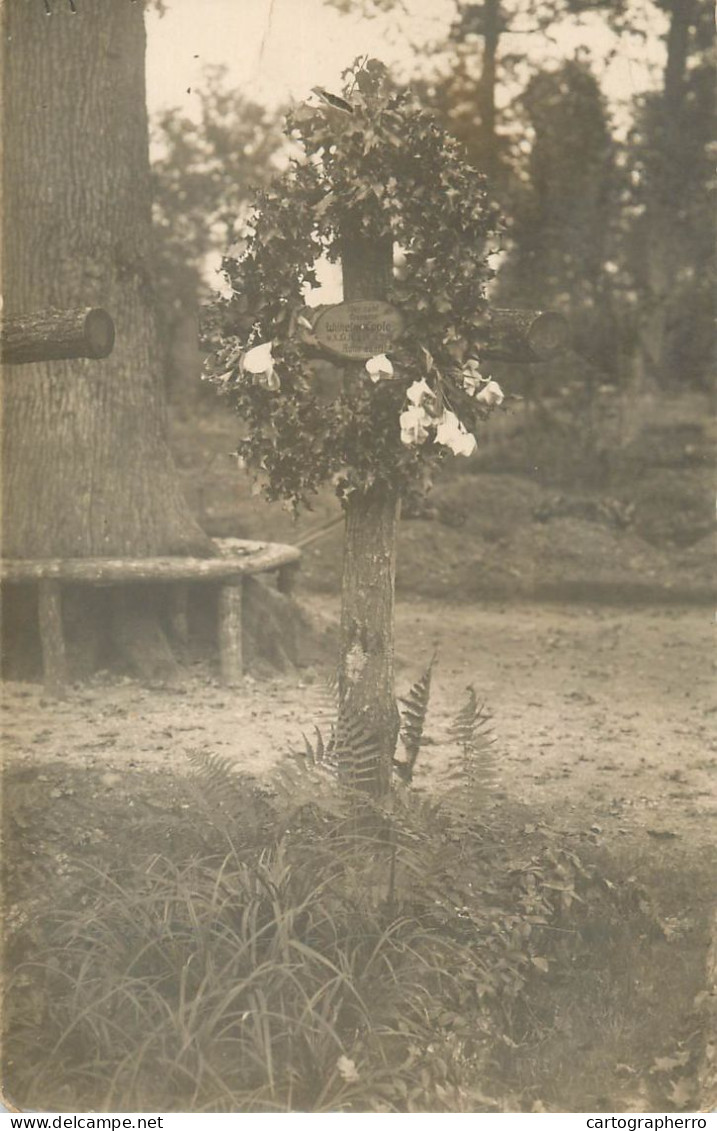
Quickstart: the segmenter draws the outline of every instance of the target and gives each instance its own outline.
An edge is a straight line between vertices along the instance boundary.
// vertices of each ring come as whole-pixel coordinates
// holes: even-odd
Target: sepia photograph
[[[717,684],[714,667],[715,563],[716,29],[708,0],[2,0],[1,362],[1,827],[0,1110],[13,1126],[177,1128],[182,1115],[478,1114],[523,1125],[552,1112],[573,1128],[704,1127],[717,1107]]]

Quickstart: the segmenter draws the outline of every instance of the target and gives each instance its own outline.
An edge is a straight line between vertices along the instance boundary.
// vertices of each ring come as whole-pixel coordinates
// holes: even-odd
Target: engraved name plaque
[[[314,336],[324,348],[333,354],[347,359],[364,360],[389,351],[403,332],[403,319],[399,311],[388,303],[378,300],[362,300],[343,303],[326,309],[319,315],[313,327]]]

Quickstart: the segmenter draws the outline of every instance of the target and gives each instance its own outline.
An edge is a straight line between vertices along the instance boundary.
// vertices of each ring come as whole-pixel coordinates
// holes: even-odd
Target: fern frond
[[[435,651],[426,670],[410,689],[407,695],[399,700],[403,707],[401,737],[406,755],[406,761],[394,760],[394,768],[401,778],[407,782],[411,782],[415,765],[420,749],[430,697],[431,682],[436,656]]]
[[[340,782],[347,788],[369,790],[380,777],[381,745],[379,736],[369,728],[365,720],[358,714],[350,709],[350,705],[344,704],[340,713],[336,729],[334,758],[336,762]]]
[[[476,734],[489,722],[489,717],[483,705],[479,706],[477,700],[474,687],[470,684],[467,689],[468,693],[467,700],[454,719],[449,731],[450,737],[463,748],[472,744],[475,740]]]
[[[336,771],[325,763],[312,763],[303,753],[299,753],[281,763],[273,772],[270,782],[274,794],[278,829],[291,827],[305,810],[319,811],[334,819],[346,817],[345,806],[336,789]]]
[[[240,826],[236,824],[238,814],[243,813],[246,802],[247,777],[239,771],[237,765],[229,756],[194,748],[186,753],[193,771],[187,777],[187,783],[199,806],[206,816],[207,827],[220,830],[232,843],[236,834],[241,832]],[[245,819],[241,827],[246,831]]]
[[[492,749],[494,741],[491,724],[492,717],[483,704],[478,704],[474,687],[469,685],[467,701],[456,716],[449,730],[450,737],[460,748],[462,756],[462,764],[459,772],[460,776],[472,788],[488,788],[493,770],[493,760]]]
[[[209,800],[221,804],[225,803],[227,798],[237,787],[240,783],[240,776],[235,762],[227,756],[201,750],[189,750],[187,756],[189,761],[193,768],[191,777],[194,783]]]
[[[314,723],[314,731],[315,737],[313,741],[308,738],[305,732],[301,732],[304,743],[304,749],[301,753],[312,766],[335,767],[335,727],[332,723],[326,740],[318,725]]]

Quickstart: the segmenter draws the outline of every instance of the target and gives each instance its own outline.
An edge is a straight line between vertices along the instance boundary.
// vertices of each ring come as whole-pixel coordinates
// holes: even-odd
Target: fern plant
[[[494,772],[493,746],[494,738],[491,727],[492,717],[487,711],[484,704],[478,704],[474,687],[470,684],[467,689],[467,697],[466,701],[455,717],[448,734],[459,748],[462,756],[460,771],[464,779],[471,789],[479,788],[489,782]]]
[[[217,839],[210,834],[218,832],[221,840],[234,848],[240,843],[262,836],[265,815],[260,804],[261,791],[256,789],[254,780],[238,770],[235,761],[229,756],[200,749],[189,750],[187,756],[192,769],[187,781],[190,793],[199,810],[205,817],[205,830],[208,840]],[[244,814],[239,823],[238,814],[246,811],[245,798],[249,785],[256,799],[256,803],[252,810],[251,823]]]
[[[436,659],[435,651],[426,669],[410,689],[407,695],[398,701],[403,705],[402,722],[400,735],[406,756],[405,760],[393,759],[394,770],[399,778],[407,784],[412,782],[414,769],[420,750],[429,703],[433,670]]]
[[[351,704],[339,701],[336,680],[329,680],[325,683],[334,716],[327,731],[314,724],[313,737],[302,734],[304,747],[299,756],[304,768],[314,773],[319,770],[334,776],[349,790],[360,790],[372,781],[380,755],[378,737],[373,735],[364,718],[351,710]],[[460,757],[451,774],[452,781],[465,787],[472,796],[491,787],[494,769],[492,717],[483,704],[479,704],[474,687],[469,684],[466,701],[455,716],[448,731],[448,741],[458,749]],[[424,671],[399,701],[402,708],[400,738],[404,756],[392,759],[395,777],[406,786],[412,784],[418,758],[425,745],[424,735],[437,656],[435,651]],[[322,707],[328,698],[325,693],[322,697]]]

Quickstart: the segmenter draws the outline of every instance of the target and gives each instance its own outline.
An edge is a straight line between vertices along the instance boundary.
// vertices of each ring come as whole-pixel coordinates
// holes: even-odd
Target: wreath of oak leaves
[[[261,482],[268,499],[286,498],[296,506],[330,480],[341,497],[383,479],[404,488],[424,483],[446,449],[432,442],[407,446],[400,441],[399,418],[408,385],[423,377],[436,394],[438,408],[449,407],[472,432],[487,412],[463,391],[459,369],[474,348],[485,304],[485,284],[493,273],[486,263],[486,240],[496,227],[496,215],[487,198],[484,178],[462,160],[458,146],[417,103],[411,93],[391,90],[383,64],[363,61],[345,72],[344,109],[336,98],[314,107],[305,103],[288,115],[285,133],[302,151],[284,174],[258,195],[244,247],[229,250],[221,267],[232,294],[210,306],[203,324],[205,343],[212,351],[205,373],[222,388],[246,424],[237,455]],[[404,316],[404,333],[389,354],[395,378],[372,384],[361,361],[337,361],[343,371],[341,388],[330,402],[316,396],[317,347],[296,334],[296,316],[305,306],[305,288],[318,286],[314,265],[321,256],[338,261],[341,232],[378,242],[390,240],[403,252],[403,264],[394,274],[386,297]],[[271,340],[278,390],[247,379],[240,369],[240,357],[253,345]]]

